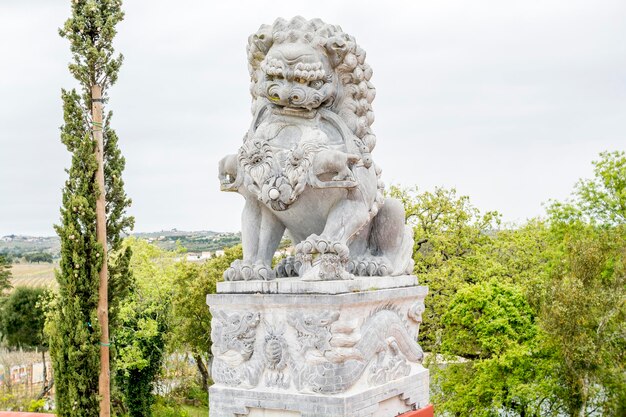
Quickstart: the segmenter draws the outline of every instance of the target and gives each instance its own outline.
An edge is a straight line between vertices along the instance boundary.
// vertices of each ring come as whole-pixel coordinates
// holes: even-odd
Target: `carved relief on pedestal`
[[[312,313],[305,311],[297,311],[288,315],[287,319],[289,324],[295,329],[300,349],[301,355],[306,355],[309,350],[319,351],[323,353],[331,349],[330,340],[332,336],[330,329],[331,324],[338,320],[339,316],[339,312],[330,312]]]
[[[313,392],[332,394],[344,392],[362,378],[366,378],[369,385],[379,385],[409,375],[411,368],[410,363],[421,363],[423,354],[412,333],[411,327],[398,308],[386,303],[373,310],[365,320],[342,318],[340,311],[317,311],[305,309],[292,311],[281,317],[284,322],[274,319],[274,323],[262,319],[259,312],[226,312],[214,309],[212,337],[213,341],[213,379],[218,383],[245,388],[257,387],[263,380],[267,387],[289,389],[293,386],[298,392]],[[413,317],[410,309],[403,315]]]
[[[309,391],[330,394],[344,392],[357,382],[371,363],[368,382],[375,385],[390,381],[409,374],[411,368],[408,362],[421,363],[424,354],[417,343],[411,336],[407,325],[400,317],[399,312],[387,305],[375,310],[359,327],[356,322],[341,322],[339,314],[326,312],[315,314],[298,313],[290,315],[289,324],[296,329],[299,343],[301,347],[298,361],[294,361],[294,381],[297,389],[304,392]]]
[[[213,316],[211,333],[213,360],[212,376],[215,382],[231,386],[238,386],[253,387],[257,385],[261,371],[261,362],[255,348],[258,327],[260,320],[260,312],[237,312],[227,313],[222,310],[212,309]]]
[[[419,336],[419,331],[422,321],[422,315],[425,310],[424,300],[418,300],[410,307],[407,313],[408,318],[417,323],[417,325],[414,337],[416,341]]]
[[[272,387],[285,388],[289,388],[290,384],[290,377],[284,372],[290,357],[288,345],[284,337],[284,327],[279,330],[268,323],[265,323],[266,331],[263,350],[266,369],[265,381],[267,386]]]

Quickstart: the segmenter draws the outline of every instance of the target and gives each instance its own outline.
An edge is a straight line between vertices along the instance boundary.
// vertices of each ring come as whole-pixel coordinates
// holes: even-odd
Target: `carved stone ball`
[[[269,195],[270,199],[275,200],[276,200],[280,197],[280,193],[277,188],[272,188],[271,190],[270,188]]]

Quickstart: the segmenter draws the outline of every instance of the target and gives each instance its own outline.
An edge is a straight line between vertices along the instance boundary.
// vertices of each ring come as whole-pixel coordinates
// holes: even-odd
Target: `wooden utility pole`
[[[103,250],[102,266],[99,272],[99,287],[98,318],[101,329],[100,348],[100,355],[101,365],[99,379],[100,411],[100,417],[110,417],[110,376],[109,353],[110,349],[108,315],[108,286],[107,243],[105,199],[104,163],[103,125],[102,104],[102,92],[101,85],[92,85],[92,106],[93,136],[96,142],[96,154],[98,166],[96,174],[96,181],[99,191],[99,195],[96,202],[96,216],[97,222],[96,226],[97,240],[102,246]]]

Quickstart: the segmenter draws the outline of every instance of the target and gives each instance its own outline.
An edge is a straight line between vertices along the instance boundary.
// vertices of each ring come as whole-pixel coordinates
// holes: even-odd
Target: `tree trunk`
[[[588,386],[587,381],[585,377],[584,376],[581,380],[581,400],[580,409],[578,413],[578,417],[585,417],[586,405],[588,394]]]
[[[209,373],[205,364],[200,354],[194,354],[194,359],[196,362],[196,364],[201,375],[202,383],[202,387],[205,392],[208,392],[208,387]]]
[[[37,397],[38,400],[41,399],[49,393],[52,389],[54,385],[54,378],[52,377],[47,385],[44,385],[41,392],[40,393]]]
[[[93,136],[96,143],[96,153],[98,165],[96,176],[96,182],[100,193],[96,202],[96,223],[97,240],[103,248],[102,264],[99,274],[99,298],[97,314],[101,329],[100,348],[100,357],[101,363],[99,379],[100,411],[100,417],[110,417],[110,389],[109,342],[108,307],[108,281],[106,215],[104,168],[103,119],[102,112],[102,94],[101,85],[92,85],[92,106]]]
[[[40,392],[37,397],[37,400],[41,399],[50,392],[53,386],[54,382],[53,378],[51,378],[49,384],[48,381],[47,374],[47,370],[45,354],[45,350],[42,349],[43,372],[43,383],[42,388]]]
[[[45,354],[45,350],[43,349],[42,349],[42,353],[43,371],[43,386],[44,388],[47,384],[47,371]]]

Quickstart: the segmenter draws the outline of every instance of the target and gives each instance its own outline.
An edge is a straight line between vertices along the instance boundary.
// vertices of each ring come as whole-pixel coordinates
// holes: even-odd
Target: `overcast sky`
[[[243,198],[236,194],[219,192],[216,163],[223,155],[236,152],[250,120],[247,68],[245,50],[248,35],[276,18],[299,15],[341,25],[367,52],[377,90],[374,131],[379,139],[373,156],[382,169],[385,182],[432,190],[435,186],[455,187],[482,210],[499,210],[507,221],[520,222],[543,213],[542,203],[551,198],[566,199],[578,179],[592,175],[591,161],[603,150],[626,150],[626,4],[623,0],[447,1],[436,0],[392,1],[197,1],[125,0],[126,15],[114,44],[126,57],[117,83],[110,91],[109,107],[115,114],[113,122],[128,164],[124,175],[138,231],[156,231],[161,229],[239,231]],[[0,235],[15,234],[52,235],[70,156],[58,138],[62,117],[60,89],[77,86],[66,69],[70,58],[68,42],[56,33],[69,14],[69,0],[0,0]]]

